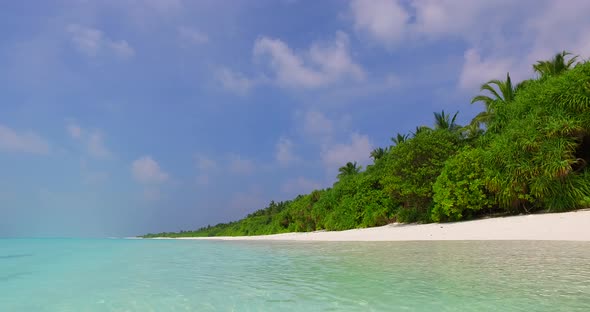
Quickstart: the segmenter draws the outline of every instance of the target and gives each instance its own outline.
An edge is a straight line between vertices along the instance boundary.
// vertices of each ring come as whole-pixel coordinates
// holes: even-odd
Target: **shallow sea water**
[[[278,242],[94,239],[0,239],[0,311],[14,312],[73,311],[159,311],[490,311],[590,311],[590,242],[478,241],[450,242],[322,242]]]

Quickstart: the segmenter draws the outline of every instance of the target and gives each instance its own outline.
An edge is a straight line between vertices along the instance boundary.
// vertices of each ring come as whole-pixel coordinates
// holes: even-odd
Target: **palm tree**
[[[483,123],[487,125],[494,117],[494,106],[499,104],[501,105],[505,105],[513,101],[515,97],[517,89],[520,89],[524,84],[524,82],[516,86],[513,86],[509,73],[507,73],[506,80],[502,81],[497,79],[491,80],[481,86],[479,91],[488,91],[492,96],[484,95],[477,95],[472,99],[471,104],[478,102],[483,102],[487,110],[477,115],[472,121],[472,123],[477,124]]]
[[[451,116],[446,114],[444,110],[440,113],[434,113],[435,119],[435,129],[443,129],[451,131],[456,131],[460,129],[460,126],[456,123],[456,119],[459,112],[455,113],[451,118]]]
[[[409,137],[409,135],[405,134],[403,135],[399,133],[398,133],[396,137],[392,137],[391,139],[394,144],[397,145],[398,145],[406,141]]]
[[[354,175],[359,173],[362,167],[358,165],[356,161],[353,163],[354,162],[349,162],[344,166],[339,168],[339,171],[338,178],[341,178],[347,176]]]
[[[431,131],[432,129],[430,127],[426,126],[417,126],[415,132],[412,134],[415,136],[421,133]]]
[[[472,119],[470,124],[475,125],[479,127],[481,123],[482,124],[487,125],[491,122],[495,114],[489,111],[483,111],[478,114]]]
[[[480,87],[480,91],[489,91],[493,97],[485,95],[478,95],[472,99],[471,104],[478,102],[483,102],[486,106],[487,109],[493,102],[498,101],[505,103],[508,103],[514,100],[516,88],[513,85],[509,73],[507,73],[507,77],[505,81],[497,80],[498,79],[491,80],[484,84]],[[498,90],[493,87],[494,84]]]
[[[461,128],[462,133],[464,138],[468,140],[476,139],[478,137],[485,132],[484,131],[484,130],[480,128],[480,127],[479,123],[472,123],[470,124],[465,126]]]
[[[572,68],[576,61],[579,56],[573,56],[567,60],[565,59],[572,54],[566,51],[561,52],[556,54],[552,59],[543,61],[539,61],[535,64],[533,66],[534,71],[538,73],[541,77],[541,78],[558,75]]]
[[[376,161],[384,156],[385,156],[387,150],[380,147],[375,149],[371,152],[370,157],[371,157]]]

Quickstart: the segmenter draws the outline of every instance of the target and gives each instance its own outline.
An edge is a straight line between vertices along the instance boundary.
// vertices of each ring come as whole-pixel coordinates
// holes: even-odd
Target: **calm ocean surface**
[[[590,243],[570,242],[389,242],[367,243],[236,242],[157,240],[0,239],[0,312],[83,311],[337,311],[590,311]]]

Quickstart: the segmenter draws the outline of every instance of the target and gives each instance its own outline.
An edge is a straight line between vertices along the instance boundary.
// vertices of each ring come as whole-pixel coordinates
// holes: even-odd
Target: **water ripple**
[[[35,256],[27,257],[27,261],[11,262],[11,267],[0,265],[0,311],[299,311],[590,311],[590,244],[569,242],[416,242],[342,243],[268,242],[124,241],[72,241],[40,250],[27,246],[14,247],[10,255],[25,255],[18,248],[36,250]],[[9,276],[10,272],[35,272],[24,276]]]

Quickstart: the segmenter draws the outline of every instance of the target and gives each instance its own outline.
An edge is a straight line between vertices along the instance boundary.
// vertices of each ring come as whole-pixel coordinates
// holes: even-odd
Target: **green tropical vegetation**
[[[408,134],[398,134],[392,138],[393,145],[377,148],[371,152],[372,163],[364,169],[355,162],[349,162],[339,169],[337,180],[332,187],[312,192],[284,202],[272,202],[266,207],[250,214],[242,220],[175,233],[148,234],[143,237],[167,236],[172,237],[188,236],[253,235],[322,230],[340,230],[384,225],[393,222],[440,222],[464,220],[489,215],[515,214],[541,211],[558,212],[587,207],[590,202],[590,63],[562,51],[549,60],[538,62],[532,66],[538,77],[514,85],[508,72],[505,80],[492,80],[482,85],[481,94],[474,97],[471,103],[483,103],[485,110],[473,118],[470,124],[463,126],[456,123],[457,114],[434,113],[433,127],[420,126]]]

